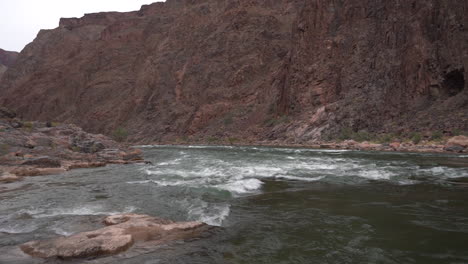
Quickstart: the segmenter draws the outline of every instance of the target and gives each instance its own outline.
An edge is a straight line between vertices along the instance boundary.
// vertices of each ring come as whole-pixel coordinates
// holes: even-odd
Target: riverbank
[[[148,145],[210,145],[255,146],[278,147],[306,148],[317,149],[331,149],[344,150],[367,151],[390,152],[421,153],[435,153],[458,154],[464,154],[468,153],[468,136],[455,136],[453,137],[448,137],[439,141],[423,141],[416,144],[414,142],[402,140],[397,140],[387,143],[378,143],[366,141],[358,142],[354,140],[310,142],[306,143],[293,143],[281,141],[247,141],[227,139],[211,140],[204,140],[193,142],[179,140],[175,142],[160,142]]]
[[[26,176],[33,176],[59,174],[72,169],[100,167],[110,164],[126,164],[140,162],[144,162],[140,150],[127,147],[103,135],[91,134],[72,124],[61,124],[48,122],[28,121],[23,121],[16,118],[14,113],[2,108],[0,112],[0,183],[7,183],[17,181]]]

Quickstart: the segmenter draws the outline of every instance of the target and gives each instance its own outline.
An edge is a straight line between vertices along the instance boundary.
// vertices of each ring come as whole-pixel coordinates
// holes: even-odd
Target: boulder
[[[7,183],[9,183],[21,180],[21,177],[18,176],[7,172],[0,172],[0,182]]]
[[[366,141],[363,142],[358,144],[358,148],[366,150],[375,149],[380,148],[381,146],[380,144],[376,144],[370,143]]]
[[[456,146],[466,148],[468,147],[468,137],[466,136],[457,136],[450,138],[447,142],[446,147],[454,147]]]
[[[161,243],[194,235],[190,232],[206,225],[201,222],[183,222],[177,223],[172,221],[144,215],[132,214],[123,214],[106,217],[103,222],[108,226],[94,231],[80,233],[70,236],[41,241],[33,241],[20,245],[22,251],[34,257],[47,258],[57,257],[60,258],[73,258],[96,257],[119,253],[126,250],[136,243],[142,242],[153,241]]]
[[[133,161],[142,160],[142,151],[139,149],[135,149],[135,150],[125,153],[124,152],[123,159],[124,160],[129,161],[127,160]]]
[[[465,148],[460,146],[448,146],[443,149],[446,151],[460,153],[462,153]]]
[[[398,142],[393,142],[388,145],[392,148],[392,149],[397,150],[399,149],[401,144]]]
[[[343,143],[344,145],[353,146],[360,144],[354,140],[345,140]]]

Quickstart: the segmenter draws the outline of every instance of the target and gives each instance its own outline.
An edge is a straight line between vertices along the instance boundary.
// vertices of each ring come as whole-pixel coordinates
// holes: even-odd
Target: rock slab
[[[114,254],[127,250],[136,243],[150,241],[163,243],[190,235],[190,231],[194,230],[206,225],[201,222],[175,222],[147,215],[132,214],[112,215],[103,220],[107,226],[94,231],[80,233],[70,236],[41,241],[33,241],[20,245],[22,251],[34,257],[45,258],[75,258],[96,257]]]

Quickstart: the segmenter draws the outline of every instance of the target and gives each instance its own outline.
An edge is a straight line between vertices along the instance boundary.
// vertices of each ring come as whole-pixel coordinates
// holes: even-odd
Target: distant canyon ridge
[[[22,119],[74,123],[90,132],[111,134],[115,131],[125,131],[129,141],[143,143],[174,142],[181,139],[204,140],[222,138],[234,138],[245,142],[268,141],[305,143],[338,137],[345,131],[373,133],[391,133],[468,131],[468,95],[466,80],[468,73],[468,1],[416,0],[412,1],[380,0],[248,0],[244,1],[194,0],[170,0],[143,6],[139,11],[124,13],[115,12],[88,14],[81,18],[61,19],[59,27],[52,30],[41,30],[33,42],[26,46],[13,63],[0,52],[0,92],[0,104],[14,110]]]
[[[8,51],[1,49],[0,50],[0,79],[1,79],[3,74],[5,73],[8,68],[9,67],[13,65],[17,58],[18,54],[17,52]]]

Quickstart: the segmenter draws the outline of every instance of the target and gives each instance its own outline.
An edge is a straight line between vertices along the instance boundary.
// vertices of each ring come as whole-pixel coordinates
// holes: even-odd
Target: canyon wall
[[[0,79],[1,79],[3,74],[5,73],[8,68],[9,67],[13,65],[16,60],[18,53],[16,52],[8,51],[1,49],[0,50]]]
[[[88,14],[82,18],[61,19],[59,28],[42,31],[20,54],[17,62],[5,73],[0,85],[0,103],[17,111],[22,118],[76,123],[89,131],[111,134],[117,129],[125,129],[133,142],[171,142],[185,137],[195,141],[210,138],[234,138],[245,141],[272,140],[300,143],[335,137],[346,130],[380,133],[403,133],[411,131],[437,131],[468,130],[468,96],[466,80],[468,65],[468,2],[451,0],[444,1],[430,0],[399,1],[369,0],[257,0],[239,1],[203,0],[170,0],[142,7],[136,12]]]

